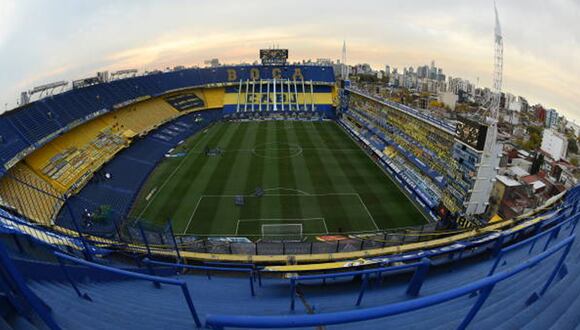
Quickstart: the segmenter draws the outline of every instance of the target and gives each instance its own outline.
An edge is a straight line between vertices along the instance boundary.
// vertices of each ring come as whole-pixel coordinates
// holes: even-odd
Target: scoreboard
[[[287,63],[288,55],[288,49],[260,49],[260,58],[263,65],[284,65]]]
[[[472,147],[480,151],[483,151],[485,145],[488,127],[487,126],[459,116],[456,128],[456,134],[457,138]]]

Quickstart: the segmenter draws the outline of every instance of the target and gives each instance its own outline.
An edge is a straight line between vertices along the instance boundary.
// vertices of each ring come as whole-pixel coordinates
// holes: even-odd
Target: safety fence
[[[556,265],[549,273],[548,279],[541,288],[533,288],[539,291],[533,295],[539,299],[545,294],[556,277],[568,255],[576,236],[572,235],[547,250],[505,271],[488,276],[478,280],[450,290],[423,297],[387,305],[362,309],[354,309],[346,311],[316,314],[273,316],[206,315],[206,327],[216,329],[222,329],[226,327],[245,328],[281,328],[312,327],[341,324],[371,320],[406,313],[440,304],[478,292],[478,297],[458,328],[465,329],[475,317],[496,286],[497,284],[538,265],[551,256],[561,252],[560,257]]]
[[[155,276],[151,275],[133,272],[120,269],[95,263],[72,257],[63,253],[55,252],[53,253],[58,259],[64,273],[67,274],[67,266],[65,261],[98,270],[109,272],[134,279],[152,282],[159,286],[159,283],[176,286],[180,287],[188,308],[197,327],[201,327],[201,323],[191,297],[189,289],[185,281],[164,277]],[[79,297],[87,300],[91,300],[90,296],[86,293],[82,293],[78,286],[74,281],[71,276],[66,275],[69,282]]]
[[[534,299],[541,299],[560,272],[575,239],[575,232],[580,214],[570,214],[566,213],[554,218],[553,226],[544,230],[539,226],[527,227],[533,235],[512,245],[504,246],[508,242],[521,236],[522,231],[516,231],[500,234],[485,247],[492,252],[495,258],[489,273],[485,273],[483,278],[451,290],[383,306],[339,312],[310,315],[287,315],[282,317],[258,316],[206,315],[206,327],[220,329],[227,326],[248,328],[314,326],[338,324],[375,319],[408,312],[436,305],[477,292],[478,298],[463,322],[460,328],[464,328],[470,323],[498,283],[538,265],[550,256],[562,252],[554,269],[548,272],[549,276],[543,285],[534,289]],[[354,270],[334,270],[324,274],[294,275],[287,277],[290,294],[290,307],[292,311],[297,293],[297,287],[306,282],[332,280],[340,278],[359,278],[361,283],[355,298],[354,306],[360,305],[367,290],[371,289],[370,281],[374,279],[378,282],[386,275],[403,272],[412,274],[406,286],[406,295],[410,297],[419,296],[422,285],[430,276],[428,271],[434,261],[445,259],[453,261],[457,258],[461,259],[467,255],[465,246],[460,246],[408,256],[401,256],[385,260],[374,268]],[[179,279],[157,276],[155,268],[149,266],[205,272],[210,280],[213,273],[240,274],[247,274],[251,295],[256,296],[254,282],[261,282],[260,274],[267,271],[252,264],[225,264],[217,262],[208,262],[201,265],[189,265],[182,263],[174,263],[145,259],[142,263],[149,269],[150,274],[133,272],[84,260],[59,252],[54,252],[64,274],[71,287],[81,299],[91,300],[90,295],[82,290],[68,273],[71,265],[77,265],[138,280],[149,281],[157,285],[162,284],[173,285],[180,287],[196,327],[202,325],[186,283]],[[27,299],[42,316],[46,323],[54,322],[48,312],[44,310],[36,297],[30,295]],[[503,265],[506,256],[515,251],[525,252],[517,260],[497,273],[498,265]],[[3,269],[11,271],[9,258],[1,251]],[[21,278],[22,290],[30,292]],[[12,278],[18,279],[18,275],[12,274]],[[536,246],[540,251],[533,251]]]

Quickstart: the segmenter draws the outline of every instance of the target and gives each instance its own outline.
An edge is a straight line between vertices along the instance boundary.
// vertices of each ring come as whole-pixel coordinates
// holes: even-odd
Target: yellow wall
[[[102,121],[106,122],[108,126],[112,127],[114,131],[121,132],[130,130],[138,134],[143,134],[163,123],[180,115],[180,113],[161,98],[155,98],[125,107],[101,117]]]
[[[247,99],[249,105],[253,99],[254,104],[259,104],[261,99],[263,104],[268,103],[268,98],[271,105],[276,98],[276,94],[278,95],[278,99],[277,103],[292,104],[298,103],[300,105],[306,101],[306,104],[311,104],[313,99],[315,104],[333,104],[332,93],[312,93],[314,94],[306,93],[307,94],[299,93],[297,95],[293,93],[268,93],[247,93],[243,92],[239,94],[239,104],[245,104]],[[225,96],[224,104],[231,105],[238,104],[238,93],[227,93]],[[283,103],[279,101],[283,99]]]
[[[193,92],[205,102],[206,108],[219,108],[223,107],[224,103],[225,88],[221,87],[222,88],[211,88],[197,89]]]

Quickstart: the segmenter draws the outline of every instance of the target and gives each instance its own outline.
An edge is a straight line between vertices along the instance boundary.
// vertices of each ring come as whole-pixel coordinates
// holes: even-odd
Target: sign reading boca
[[[265,66],[261,67],[254,67],[232,68],[227,68],[227,80],[231,82],[235,81],[244,80],[276,79],[281,79],[298,80],[296,81],[304,80],[304,76],[300,67],[270,67]]]

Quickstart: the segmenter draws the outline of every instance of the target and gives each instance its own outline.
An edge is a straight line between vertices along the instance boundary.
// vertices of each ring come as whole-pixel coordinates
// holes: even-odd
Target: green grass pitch
[[[183,157],[167,158],[155,170],[144,185],[130,215],[161,225],[171,218],[176,233],[204,236],[243,236],[258,238],[262,235],[262,225],[301,224],[303,234],[358,233],[427,223],[425,217],[391,180],[335,122],[264,121],[219,123],[187,140],[174,151],[186,153]],[[222,155],[206,156],[205,148],[222,148]],[[243,195],[244,205],[239,207],[234,201],[238,195]],[[260,197],[255,196],[256,187],[262,187],[265,193]]]

